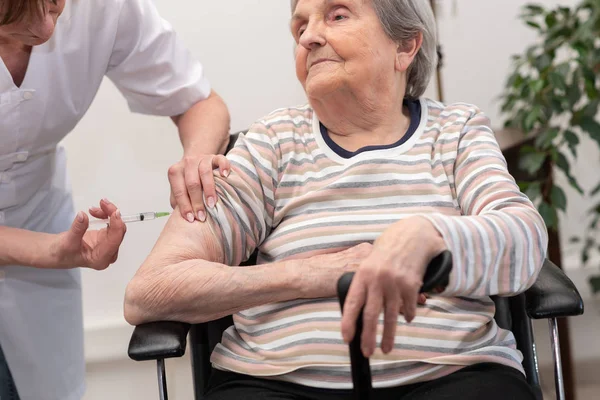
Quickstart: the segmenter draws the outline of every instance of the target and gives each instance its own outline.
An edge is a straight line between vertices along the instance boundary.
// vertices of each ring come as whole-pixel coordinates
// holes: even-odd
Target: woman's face
[[[53,1],[49,0],[46,3],[46,9],[38,15],[24,18],[17,22],[6,25],[0,26],[0,39],[12,41],[17,41],[28,46],[34,46],[42,44],[49,40],[54,31],[57,20],[63,11],[66,0],[57,0]]]
[[[318,98],[341,89],[373,85],[378,86],[378,81],[386,82],[396,69],[396,57],[398,45],[386,35],[373,8],[370,0],[299,0],[291,20],[291,30],[296,42],[296,70],[297,76],[309,97]]]

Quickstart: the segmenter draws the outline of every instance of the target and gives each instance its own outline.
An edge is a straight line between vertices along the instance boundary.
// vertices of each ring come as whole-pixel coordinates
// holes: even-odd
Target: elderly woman
[[[308,105],[277,110],[255,123],[227,156],[233,166],[227,179],[216,177],[220,202],[210,209],[209,224],[189,225],[176,212],[126,291],[125,317],[133,325],[160,319],[198,323],[233,314],[234,321],[211,356],[216,372],[211,378],[208,399],[350,399],[352,384],[347,343],[353,336],[353,326],[360,307],[365,306],[362,350],[371,361],[376,399],[534,399],[525,380],[513,334],[496,326],[491,295],[512,295],[526,290],[536,278],[546,254],[547,234],[542,218],[511,177],[485,115],[475,106],[464,104],[445,105],[421,97],[428,84],[435,62],[434,16],[423,0],[300,0],[292,5],[291,32],[296,41],[296,73],[309,99]],[[448,285],[439,293],[419,302],[418,292],[428,261],[445,249],[452,250],[454,267]],[[356,270],[343,320],[335,296],[335,281],[347,270]],[[259,266],[235,267],[259,249]]]

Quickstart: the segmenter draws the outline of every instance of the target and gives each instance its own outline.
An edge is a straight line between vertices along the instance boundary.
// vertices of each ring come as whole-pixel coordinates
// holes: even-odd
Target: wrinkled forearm
[[[125,319],[133,325],[154,321],[165,320],[198,323],[213,320],[255,306],[313,296],[318,296],[302,277],[302,261],[289,261],[258,266],[232,267],[217,263],[200,260],[190,260],[169,265],[134,279],[127,288],[125,303]]]
[[[183,114],[171,118],[177,126],[182,144],[186,155],[216,154],[222,154],[226,149],[229,141],[230,117],[227,107],[221,97],[214,92],[211,92],[210,96],[206,99],[199,102],[194,105]]]

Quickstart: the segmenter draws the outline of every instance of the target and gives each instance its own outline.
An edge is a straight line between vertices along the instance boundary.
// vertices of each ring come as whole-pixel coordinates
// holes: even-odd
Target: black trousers
[[[473,400],[477,399],[490,400],[535,400],[535,395],[523,375],[515,369],[494,363],[483,363],[467,367],[447,376],[432,381],[391,388],[373,390],[372,400]],[[209,383],[206,400],[234,400],[238,399],[251,400],[354,400],[351,390],[318,389],[290,383],[257,378],[223,371],[214,370]]]
[[[14,382],[0,345],[0,400],[20,400]]]

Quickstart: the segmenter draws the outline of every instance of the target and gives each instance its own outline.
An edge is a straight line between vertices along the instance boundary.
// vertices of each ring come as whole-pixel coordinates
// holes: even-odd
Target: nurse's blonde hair
[[[20,22],[24,20],[33,19],[44,14],[45,13],[48,1],[56,5],[57,0],[5,0],[0,5],[0,26]]]

